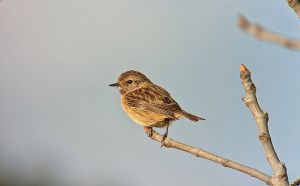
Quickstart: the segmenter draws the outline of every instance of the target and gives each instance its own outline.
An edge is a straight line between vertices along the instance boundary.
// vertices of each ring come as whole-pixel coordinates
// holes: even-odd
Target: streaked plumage
[[[121,94],[121,104],[123,109],[127,114],[130,118],[140,125],[147,127],[168,127],[172,121],[179,119],[180,117],[184,117],[189,119],[195,122],[199,120],[205,120],[202,118],[194,115],[187,112],[182,109],[166,90],[159,86],[153,83],[143,74],[134,70],[130,70],[125,72],[120,75],[118,79],[118,83],[112,84],[109,86],[118,86]]]

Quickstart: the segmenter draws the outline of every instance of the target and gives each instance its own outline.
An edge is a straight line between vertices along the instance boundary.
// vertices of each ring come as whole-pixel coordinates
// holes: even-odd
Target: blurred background
[[[131,121],[121,109],[119,91],[106,85],[116,82],[118,75],[126,70],[133,69],[143,72],[154,82],[166,88],[183,108],[207,119],[196,124],[184,119],[177,121],[169,130],[170,137],[188,144],[196,146],[271,174],[271,170],[264,158],[262,148],[257,138],[257,129],[251,114],[242,101],[244,93],[239,77],[239,65],[243,62],[252,72],[253,80],[257,88],[257,95],[262,108],[269,113],[269,125],[274,145],[281,160],[287,165],[290,182],[300,176],[299,119],[300,103],[300,53],[271,44],[259,41],[239,30],[236,25],[237,15],[242,14],[251,20],[278,32],[295,37],[299,37],[299,19],[285,1],[244,1],[230,0],[226,1],[122,0],[89,0],[85,1],[73,0],[55,0],[49,1],[27,0],[1,0],[0,5],[0,185],[77,186],[188,186],[205,185],[224,186],[235,185],[256,186],[265,184],[254,178],[216,164],[173,149],[160,148],[160,144],[148,139],[142,128]]]

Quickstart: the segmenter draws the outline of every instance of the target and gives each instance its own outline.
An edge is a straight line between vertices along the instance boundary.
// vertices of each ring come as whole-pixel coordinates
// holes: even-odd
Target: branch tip
[[[250,71],[242,64],[240,67],[241,73],[240,75],[245,92],[245,98],[246,98],[245,102],[247,107],[248,107],[256,121],[259,133],[258,137],[263,147],[264,152],[267,160],[273,171],[273,175],[271,181],[271,185],[276,186],[287,186],[289,185],[288,181],[288,177],[285,166],[281,164],[283,164],[279,159],[272,143],[271,137],[269,133],[268,124],[268,114],[260,108],[256,95],[256,88],[254,84],[251,79]]]
[[[243,29],[247,28],[249,24],[248,20],[242,15],[239,15],[238,18],[238,26]]]
[[[240,72],[243,73],[247,72],[248,70],[244,64],[241,64],[240,67]]]

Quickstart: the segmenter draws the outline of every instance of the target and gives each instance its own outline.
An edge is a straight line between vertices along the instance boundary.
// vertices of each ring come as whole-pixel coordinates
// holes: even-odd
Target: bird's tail
[[[182,115],[186,118],[192,121],[196,122],[200,120],[206,120],[204,118],[191,114],[185,111],[182,111]]]

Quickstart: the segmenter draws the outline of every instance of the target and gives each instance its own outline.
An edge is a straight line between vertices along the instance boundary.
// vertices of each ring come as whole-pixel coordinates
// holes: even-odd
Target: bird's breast
[[[166,116],[152,112],[144,110],[136,109],[138,108],[128,106],[125,96],[121,96],[121,104],[123,109],[128,116],[135,122],[140,125],[145,126],[152,126],[161,127],[165,127],[168,126],[164,124],[164,122],[166,118]],[[158,125],[160,126],[157,126]]]

